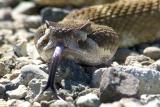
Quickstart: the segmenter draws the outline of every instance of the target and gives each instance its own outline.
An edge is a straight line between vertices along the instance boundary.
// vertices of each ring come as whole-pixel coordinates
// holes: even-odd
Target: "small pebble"
[[[0,107],[8,107],[7,104],[7,103],[4,99],[0,99]]]
[[[152,46],[150,47],[148,47],[144,49],[143,54],[155,60],[159,59],[160,57],[160,47]]]
[[[32,106],[33,107],[41,107],[41,104],[37,102],[34,102]]]
[[[8,20],[12,20],[11,11],[12,11],[11,8],[1,8],[0,11],[0,21]]]
[[[18,4],[20,5],[18,5],[14,8],[12,12],[16,13],[25,14],[33,14],[35,12],[36,8],[36,4],[34,2],[30,1],[23,1]]]
[[[125,65],[138,66],[138,67],[147,66],[153,63],[155,61],[153,60],[149,57],[142,55],[130,55],[132,56],[128,56],[125,61]]]
[[[84,96],[81,96],[77,99],[76,104],[78,107],[99,107],[100,103],[100,99],[96,96],[98,95],[92,94],[91,93]]]
[[[6,94],[6,90],[4,85],[0,84],[0,98],[5,98]]]
[[[7,75],[7,71],[4,63],[2,62],[0,62],[0,77],[4,76],[6,73]]]
[[[157,60],[157,61],[153,63],[150,65],[149,64],[149,68],[159,71],[160,71],[160,60]]]
[[[3,7],[13,7],[17,5],[20,1],[18,0],[0,0],[0,6]]]
[[[104,72],[105,71],[101,70],[97,69],[99,70],[94,71],[92,75],[92,79],[91,83],[92,87],[96,88],[97,86],[97,89],[100,85],[102,75]]]
[[[15,53],[18,57],[25,56],[27,56],[27,52],[26,48],[27,42],[26,40],[20,40],[22,41],[18,41],[20,42],[16,44],[13,49]]]
[[[7,101],[7,107],[32,107],[32,105],[28,102],[23,100],[11,99]]]
[[[55,101],[55,102],[50,104],[49,107],[75,107],[73,103],[64,101],[65,100],[59,100]]]
[[[6,92],[10,99],[18,99],[25,98],[25,97],[27,93],[27,87],[23,85],[18,85],[20,86],[16,89],[11,91],[8,91]]]

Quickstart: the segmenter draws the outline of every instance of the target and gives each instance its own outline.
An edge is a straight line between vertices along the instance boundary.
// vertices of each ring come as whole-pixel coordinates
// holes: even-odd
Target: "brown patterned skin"
[[[64,52],[64,57],[72,58],[79,63],[82,63],[90,65],[96,65],[104,63],[113,56],[116,51],[118,47],[123,47],[132,46],[141,43],[155,40],[160,38],[160,0],[133,0],[125,2],[121,1],[110,4],[106,4],[87,7],[77,11],[73,11],[60,22],[58,23],[51,23],[51,21],[49,26],[44,25],[39,28],[37,32],[36,40],[35,41],[37,49],[44,60],[47,61],[51,58],[52,51],[54,50],[55,45],[59,40],[64,42],[66,48]],[[66,33],[66,29],[70,29],[70,31]],[[46,29],[49,29],[49,33],[47,33]],[[62,33],[56,33],[60,31]],[[43,47],[50,47],[46,48]]]
[[[66,0],[34,0],[37,4],[41,5],[45,5],[60,6],[82,6],[93,5],[98,4],[109,3],[114,2],[119,0],[75,0],[77,1],[73,0],[67,0],[67,3]]]
[[[130,1],[126,2],[121,1],[114,3],[110,4],[98,5],[87,8],[82,9],[77,11],[75,11],[69,14],[65,19],[72,19],[70,18],[84,20],[89,20],[97,24],[110,26],[111,27],[118,33],[121,39],[120,44],[120,46],[124,47],[131,46],[138,44],[143,42],[152,41],[158,38],[160,38],[160,0],[139,0]]]

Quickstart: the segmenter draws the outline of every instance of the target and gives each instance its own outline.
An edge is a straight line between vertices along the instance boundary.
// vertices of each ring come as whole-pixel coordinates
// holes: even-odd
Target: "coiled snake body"
[[[81,9],[82,10],[73,11],[60,22],[56,23],[50,21],[48,27],[46,24],[41,26],[37,31],[37,33],[35,41],[37,49],[41,56],[47,62],[51,57],[56,44],[58,41],[62,41],[66,47],[63,54],[64,57],[68,57],[73,59],[79,63],[83,63],[89,65],[96,65],[104,63],[113,56],[116,51],[118,47],[123,47],[132,46],[143,42],[152,41],[160,38],[160,0],[137,0],[125,2],[121,1],[110,4],[106,4],[93,6]]]

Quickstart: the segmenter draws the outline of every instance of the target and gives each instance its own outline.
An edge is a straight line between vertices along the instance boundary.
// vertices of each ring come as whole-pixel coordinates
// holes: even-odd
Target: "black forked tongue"
[[[44,88],[41,89],[39,93],[35,98],[34,101],[37,101],[39,99],[40,95],[42,95],[44,91],[45,91],[50,88],[53,92],[53,93],[57,99],[61,99],[57,94],[55,83],[55,76],[58,65],[60,61],[60,58],[62,54],[64,48],[63,44],[58,44],[56,47],[54,52],[52,56],[51,62],[49,68],[49,75],[47,83]]]

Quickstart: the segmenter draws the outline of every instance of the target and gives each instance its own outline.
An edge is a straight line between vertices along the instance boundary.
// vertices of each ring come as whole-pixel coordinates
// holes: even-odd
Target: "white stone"
[[[99,107],[100,104],[100,100],[97,96],[97,95],[90,93],[84,96],[79,97],[76,102],[76,105],[79,107]]]
[[[23,85],[19,85],[19,87],[17,89],[10,91],[5,92],[9,95],[9,98],[14,99],[20,99],[25,97],[27,93],[27,87]]]

